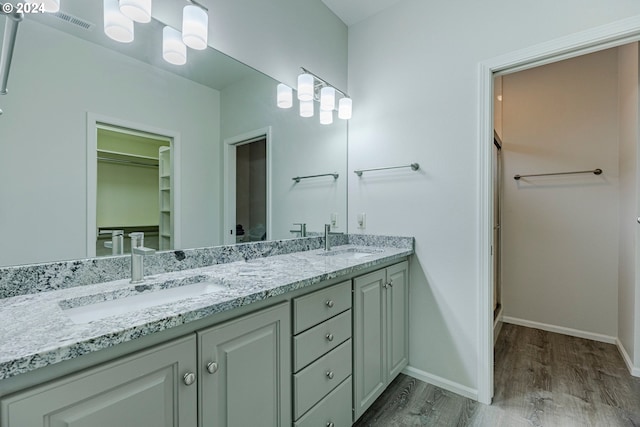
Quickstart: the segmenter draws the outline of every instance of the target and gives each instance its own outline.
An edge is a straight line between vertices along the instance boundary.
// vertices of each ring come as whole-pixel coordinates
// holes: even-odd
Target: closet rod
[[[155,168],[159,168],[159,165],[155,164],[150,164],[133,161],[129,160],[121,159],[117,159],[102,157],[97,157],[98,162],[99,161],[113,163],[126,164],[144,167]]]
[[[410,167],[413,171],[417,171],[420,167],[418,163],[413,163],[409,165],[396,166],[388,167],[374,168],[368,169],[354,170],[354,173],[359,176],[362,176],[363,172],[375,171],[384,170],[403,168],[405,168]]]
[[[300,177],[300,176],[292,178],[296,183],[298,183],[303,179],[320,177],[327,176],[333,176],[334,179],[338,179],[339,175],[337,172],[333,172],[335,173],[320,174],[318,175],[304,176]]]
[[[560,175],[577,174],[592,173],[596,175],[598,175],[602,174],[603,170],[598,168],[593,170],[580,171],[562,172],[552,173],[536,174],[520,175],[518,174],[514,176],[514,180],[519,180],[524,177],[530,177],[547,176]]]

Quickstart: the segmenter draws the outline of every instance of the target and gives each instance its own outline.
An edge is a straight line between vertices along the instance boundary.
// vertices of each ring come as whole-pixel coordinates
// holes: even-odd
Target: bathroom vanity
[[[338,426],[351,425],[408,363],[408,258],[413,252],[413,239],[346,236],[328,252],[317,248],[322,238],[294,239],[307,242],[304,250],[284,251],[285,241],[272,243],[284,254],[248,257],[244,260],[218,263],[207,261],[213,265],[149,275],[142,285],[131,285],[127,278],[0,299],[1,346],[0,351],[0,427],[52,425],[94,427],[120,425],[161,426],[240,426],[255,425]],[[170,295],[177,289],[184,292],[170,302],[157,296]]]

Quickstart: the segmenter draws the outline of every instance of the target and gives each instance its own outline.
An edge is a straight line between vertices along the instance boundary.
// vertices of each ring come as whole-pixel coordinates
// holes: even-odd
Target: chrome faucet
[[[295,223],[292,225],[296,226],[295,225],[299,226],[299,229],[297,230],[290,230],[291,233],[298,233],[299,235],[299,237],[305,237],[307,236],[306,227],[306,223]]]
[[[124,230],[100,230],[99,234],[111,234],[111,241],[104,242],[104,247],[112,249],[112,255],[122,255],[124,252],[123,248],[124,240]]]
[[[131,241],[131,279],[130,283],[134,284],[144,282],[144,256],[155,254],[155,249],[144,247],[144,232],[134,232],[129,234]]]

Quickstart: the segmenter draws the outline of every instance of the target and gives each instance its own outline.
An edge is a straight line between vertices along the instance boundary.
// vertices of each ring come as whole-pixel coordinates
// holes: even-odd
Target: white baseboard
[[[449,391],[474,400],[478,401],[478,392],[477,390],[446,379],[409,366],[402,371],[402,373],[417,379],[436,386]]]
[[[631,359],[623,345],[619,339],[616,339],[616,344],[619,351],[631,375],[635,377],[640,377],[640,368],[635,367]]]
[[[502,322],[539,329],[547,331],[591,340],[601,342],[612,344],[616,344],[617,338],[615,337],[564,327],[548,324],[526,320],[507,316],[502,316]]]

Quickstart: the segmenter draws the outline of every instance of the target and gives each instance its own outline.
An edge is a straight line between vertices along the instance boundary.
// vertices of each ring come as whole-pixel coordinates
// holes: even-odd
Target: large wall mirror
[[[115,42],[103,33],[102,1],[64,0],[59,14],[29,14],[19,26],[6,96],[0,97],[0,139],[2,150],[0,157],[0,226],[2,230],[0,266],[16,265],[110,255],[112,248],[104,248],[113,228],[128,231],[145,231],[145,245],[165,250],[298,237],[294,223],[306,223],[308,232],[321,232],[325,223],[335,222],[334,230],[346,232],[347,186],[347,122],[336,119],[332,125],[320,125],[317,117],[301,119],[296,108],[278,109],[275,102],[277,81],[209,47],[202,51],[188,49],[186,65],[178,66],[164,62],[161,51],[162,25],[158,18],[147,24],[135,24],[135,40],[127,44]],[[163,4],[185,6],[174,0],[156,0],[153,5],[161,10]],[[329,175],[295,181],[293,177],[335,174],[338,178]],[[0,30],[4,30],[5,20],[0,16]]]

